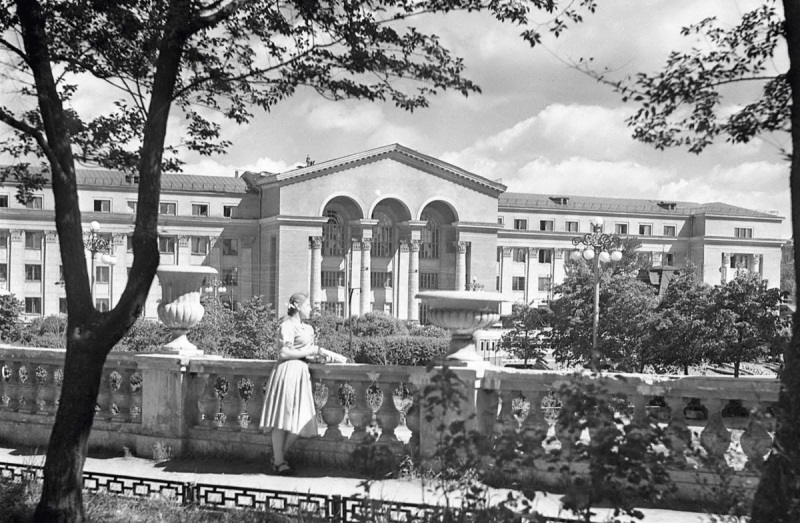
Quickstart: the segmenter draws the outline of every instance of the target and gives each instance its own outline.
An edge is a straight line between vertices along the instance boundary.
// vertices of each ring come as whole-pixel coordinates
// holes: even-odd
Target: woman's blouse
[[[279,353],[279,359],[287,359],[285,358],[280,358],[280,351],[283,345],[285,339],[289,339],[293,340],[290,350],[304,349],[313,344],[314,340],[314,332],[313,327],[301,322],[297,322],[287,319],[282,323],[278,334],[277,345]]]

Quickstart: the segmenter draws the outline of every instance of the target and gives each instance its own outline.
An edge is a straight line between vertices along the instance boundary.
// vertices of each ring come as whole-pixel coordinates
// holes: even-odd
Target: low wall
[[[258,427],[265,386],[275,362],[201,357],[183,361],[172,355],[111,353],[106,363],[89,446],[122,453],[124,447],[143,457],[150,457],[168,445],[172,456],[205,455],[268,460],[271,439]],[[294,458],[321,464],[354,467],[365,457],[364,446],[375,442],[394,455],[412,454],[424,461],[432,457],[441,433],[442,417],[427,418],[425,387],[435,374],[421,367],[349,364],[311,365],[311,374],[318,390],[318,406],[321,423],[320,437],[300,440],[293,450]],[[690,431],[710,456],[731,462],[739,482],[752,488],[757,482],[757,470],[771,446],[770,421],[763,414],[777,400],[779,383],[775,378],[753,377],[614,375],[604,382],[608,393],[624,396],[633,406],[634,418],[655,417],[669,429],[676,455],[684,456],[686,431]],[[576,444],[576,439],[553,424],[548,405],[561,384],[571,380],[592,378],[558,372],[522,370],[491,367],[476,368],[454,367],[455,374],[465,397],[457,412],[438,412],[446,421],[459,417],[468,420],[468,426],[490,437],[509,427],[518,430],[547,429],[563,450]],[[64,350],[0,346],[0,440],[15,445],[46,446],[62,386]],[[673,475],[685,497],[698,497],[697,481],[715,481],[708,471],[687,468]],[[535,471],[543,483],[557,486],[563,478],[541,466]],[[723,416],[734,401],[745,415],[736,417]],[[410,395],[403,405],[394,392],[404,388]],[[397,438],[402,419],[410,438]],[[344,388],[350,400],[346,406],[342,401]],[[656,397],[662,406],[651,405]]]

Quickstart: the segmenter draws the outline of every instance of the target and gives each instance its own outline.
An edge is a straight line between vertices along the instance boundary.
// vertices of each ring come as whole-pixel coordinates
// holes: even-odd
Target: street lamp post
[[[227,290],[224,282],[217,279],[216,275],[211,281],[206,282],[205,289],[206,293],[213,295],[215,302],[218,301],[219,294],[224,294]]]
[[[582,258],[588,261],[593,261],[593,292],[594,296],[593,305],[592,342],[592,350],[590,362],[593,371],[598,370],[598,352],[597,347],[599,316],[599,306],[600,262],[605,263],[609,261],[619,261],[622,257],[622,252],[614,242],[612,236],[602,232],[604,221],[600,216],[592,219],[592,232],[579,237],[573,237],[572,242],[575,247],[570,256],[573,261],[577,261]]]
[[[94,304],[96,307],[96,262],[97,254],[101,254],[100,261],[108,265],[112,266],[117,262],[116,258],[113,254],[113,245],[99,234],[101,227],[97,221],[92,221],[90,224],[89,232],[84,241],[85,249],[89,250],[91,254],[91,293]]]

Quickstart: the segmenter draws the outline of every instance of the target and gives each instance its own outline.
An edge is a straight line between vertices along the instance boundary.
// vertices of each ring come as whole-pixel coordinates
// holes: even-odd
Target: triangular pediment
[[[260,178],[256,183],[264,188],[271,186],[281,186],[306,182],[321,177],[331,175],[377,162],[386,161],[395,161],[431,175],[440,177],[458,184],[467,186],[477,191],[496,196],[505,191],[507,187],[503,185],[433,157],[418,152],[398,144],[390,145],[357,153],[336,159],[321,162],[282,173],[266,175]]]

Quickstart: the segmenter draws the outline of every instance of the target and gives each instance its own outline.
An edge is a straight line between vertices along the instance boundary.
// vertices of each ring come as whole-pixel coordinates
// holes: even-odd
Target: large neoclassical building
[[[302,166],[285,173],[237,173],[229,178],[170,174],[163,175],[159,222],[161,265],[210,265],[220,272],[208,288],[232,307],[258,294],[281,309],[293,292],[308,291],[317,307],[343,316],[379,310],[403,319],[426,319],[414,294],[426,289],[462,289],[472,282],[513,295],[520,301],[542,306],[552,298],[552,286],[562,280],[573,238],[589,231],[593,216],[604,217],[606,232],[637,237],[655,266],[696,264],[709,284],[723,283],[737,268],[760,273],[773,287],[779,285],[781,251],[780,216],[725,204],[601,198],[588,196],[508,193],[502,184],[399,145],[391,145],[332,160]],[[67,312],[58,243],[55,231],[53,197],[48,187],[25,206],[15,200],[13,187],[0,188],[0,286],[24,301],[27,315],[45,315]],[[95,270],[95,298],[98,309],[111,308],[122,293],[133,258],[130,243],[137,197],[137,177],[104,170],[83,170],[77,173],[84,223],[100,222],[100,233],[111,243],[116,264],[98,262]],[[154,317],[161,289],[155,281],[144,314]]]

